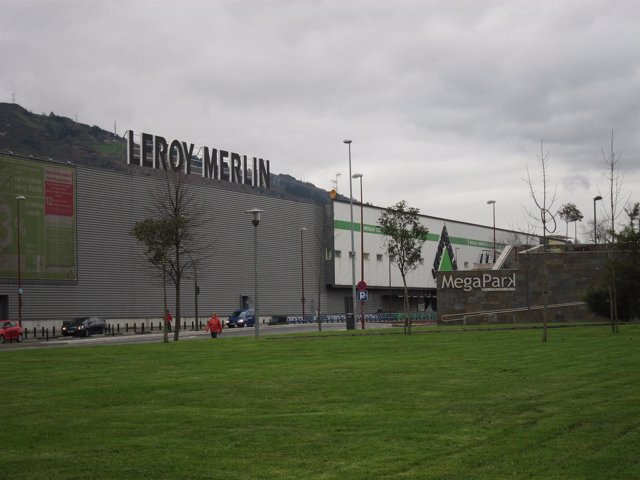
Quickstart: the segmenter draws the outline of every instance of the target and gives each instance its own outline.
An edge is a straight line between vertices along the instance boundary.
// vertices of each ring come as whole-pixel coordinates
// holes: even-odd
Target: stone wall
[[[546,252],[536,251],[517,253],[517,262],[510,264],[516,268],[505,270],[483,270],[444,272],[438,272],[437,280],[439,321],[448,321],[451,315],[467,314],[517,308],[522,310],[514,313],[494,313],[479,315],[471,315],[466,318],[466,323],[480,323],[484,322],[517,323],[542,321],[542,309],[535,308],[544,305],[544,294],[545,276],[548,283],[548,305],[584,302],[586,293],[590,287],[601,283],[606,275],[606,251],[564,251]],[[605,320],[593,315],[584,305],[565,307],[552,307],[547,310],[547,321],[584,321]]]

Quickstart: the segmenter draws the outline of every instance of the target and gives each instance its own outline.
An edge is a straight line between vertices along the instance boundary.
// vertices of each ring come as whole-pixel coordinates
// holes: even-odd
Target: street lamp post
[[[347,329],[355,329],[356,299],[355,266],[355,252],[354,239],[353,216],[353,201],[352,182],[351,159],[351,140],[347,139],[342,142],[348,145],[349,169],[349,182],[350,186],[349,190],[350,196],[350,201],[351,243],[352,278],[352,314],[351,321],[347,320]]]
[[[306,227],[300,227],[300,235],[301,257],[301,293],[302,315],[302,319],[304,322],[305,308],[305,301],[304,278],[304,251],[303,232],[308,230]]]
[[[352,178],[360,178],[360,187],[361,219],[360,223],[361,245],[361,281],[364,282],[364,234],[363,211],[363,185],[362,181],[363,175],[362,173],[353,173]],[[365,322],[364,303],[364,299],[361,302],[361,324],[363,331],[365,328]]]
[[[257,228],[260,222],[260,215],[264,210],[254,208],[246,211],[246,213],[250,213],[252,216],[252,223],[254,227],[254,287],[255,291],[254,296],[254,308],[255,330],[255,338],[259,339],[259,308],[258,285],[258,232]]]
[[[492,205],[493,213],[493,263],[496,263],[496,239],[495,218],[495,200],[490,200],[486,203]]]
[[[20,201],[26,200],[26,196],[21,195],[16,196],[17,212],[17,263],[18,285],[18,314],[19,326],[22,327],[22,295],[23,291],[22,286],[21,263],[20,232],[21,228],[20,211]]]
[[[593,198],[594,208],[594,243],[597,244],[598,242],[597,233],[597,229],[596,208],[596,202],[600,200],[602,200],[602,196],[598,195]]]

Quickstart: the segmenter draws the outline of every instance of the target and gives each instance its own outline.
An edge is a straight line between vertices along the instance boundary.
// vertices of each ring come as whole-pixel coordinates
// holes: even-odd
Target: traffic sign
[[[365,281],[363,280],[362,280],[358,282],[356,288],[360,291],[364,291],[367,289],[367,285]]]
[[[360,290],[358,293],[358,300],[361,301],[367,301],[368,299],[368,291],[366,290]]]

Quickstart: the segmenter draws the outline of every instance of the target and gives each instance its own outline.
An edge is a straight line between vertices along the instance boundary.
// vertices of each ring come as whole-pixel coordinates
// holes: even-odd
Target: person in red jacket
[[[210,331],[212,338],[217,338],[218,334],[222,334],[222,324],[217,314],[218,313],[213,312],[206,326],[206,330]]]
[[[172,316],[168,308],[165,313],[165,322],[167,325],[168,332],[171,332],[172,318]]]

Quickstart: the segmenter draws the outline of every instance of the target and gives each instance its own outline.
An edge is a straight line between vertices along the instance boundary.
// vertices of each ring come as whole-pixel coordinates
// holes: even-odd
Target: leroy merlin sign
[[[516,287],[516,274],[512,273],[507,275],[497,275],[493,273],[483,273],[472,276],[461,277],[450,274],[443,274],[441,278],[441,289],[460,289],[468,292],[472,290],[491,291],[515,291]]]

